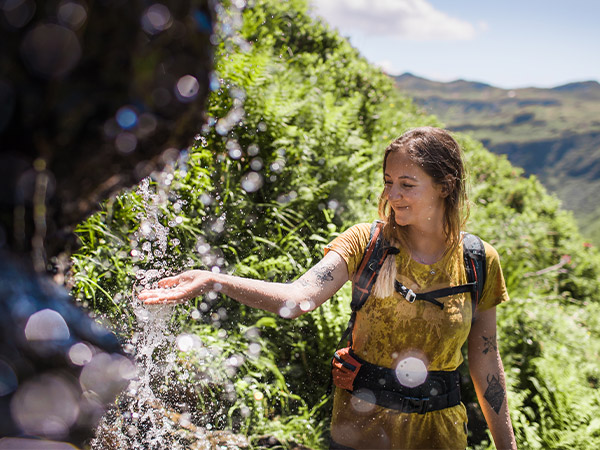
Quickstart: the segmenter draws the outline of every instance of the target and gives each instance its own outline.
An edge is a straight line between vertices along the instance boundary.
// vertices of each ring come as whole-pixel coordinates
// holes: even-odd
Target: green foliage
[[[282,282],[294,279],[321,258],[324,245],[351,224],[375,219],[377,198],[381,188],[381,156],[388,141],[410,127],[438,124],[435,118],[418,114],[411,101],[398,95],[391,80],[367,63],[344,39],[307,15],[305,1],[256,0],[244,13],[242,35],[250,47],[235,50],[224,44],[217,51],[218,88],[211,95],[208,106],[209,124],[202,129],[196,144],[176,167],[146,185],[109,200],[104,209],[77,228],[83,244],[73,261],[74,295],[112,321],[122,334],[129,335],[136,320],[132,307],[135,293],[151,274],[153,279],[193,267]],[[458,136],[465,150],[471,176],[472,213],[469,228],[499,249],[512,301],[499,310],[499,335],[510,385],[509,399],[520,445],[525,448],[583,448],[584,442],[596,442],[599,436],[597,383],[598,335],[597,302],[600,274],[600,257],[595,249],[585,247],[572,219],[534,178],[525,178],[503,158],[492,155],[477,142],[465,136]],[[345,286],[334,298],[316,310],[293,321],[246,307],[212,292],[177,310],[172,325],[201,339],[201,349],[180,356],[178,373],[169,379],[170,403],[190,403],[196,422],[230,428],[250,436],[256,446],[267,433],[289,447],[293,442],[324,449],[330,403],[325,395],[329,381],[329,359],[349,316],[349,286]]]

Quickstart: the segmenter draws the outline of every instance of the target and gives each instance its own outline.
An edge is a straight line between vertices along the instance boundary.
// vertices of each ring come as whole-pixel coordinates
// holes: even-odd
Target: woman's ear
[[[451,194],[454,189],[454,179],[451,175],[447,175],[443,180],[441,183],[441,191],[440,191],[442,198],[445,198]]]

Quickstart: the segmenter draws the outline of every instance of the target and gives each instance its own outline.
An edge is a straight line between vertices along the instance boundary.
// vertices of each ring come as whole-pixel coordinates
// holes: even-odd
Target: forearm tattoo
[[[482,337],[484,341],[484,346],[483,353],[486,354],[491,351],[497,351],[497,345],[496,334],[494,334],[494,335],[490,337],[482,336]]]
[[[505,394],[504,388],[500,382],[500,377],[492,374],[488,374],[487,378],[488,386],[485,392],[484,397],[487,401],[493,410],[498,414],[502,406],[504,400]]]

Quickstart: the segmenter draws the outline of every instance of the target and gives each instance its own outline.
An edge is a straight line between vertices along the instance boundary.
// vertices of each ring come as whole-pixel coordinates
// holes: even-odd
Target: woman
[[[466,220],[465,205],[464,171],[460,147],[445,130],[424,127],[409,131],[390,144],[386,150],[383,163],[385,185],[379,201],[379,213],[383,221],[383,236],[400,252],[388,256],[369,298],[356,317],[352,333],[352,352],[358,359],[395,372],[398,392],[411,392],[404,403],[419,404],[447,393],[444,380],[454,380],[462,360],[461,346],[467,339],[470,372],[480,404],[497,448],[516,448],[507,402],[504,372],[496,342],[496,305],[508,299],[497,252],[485,242],[487,280],[473,320],[470,293],[455,294],[441,299],[443,308],[424,301],[409,302],[395,290],[395,280],[417,293],[464,284],[466,279],[460,230]],[[328,245],[321,261],[291,284],[273,283],[196,270],[161,280],[158,289],[142,291],[138,297],[147,303],[177,303],[214,289],[245,304],[293,318],[318,307],[337,292],[345,282],[353,278],[369,242],[370,224],[359,224],[350,228]],[[336,388],[331,428],[331,448],[346,449],[405,448],[465,448],[467,444],[466,411],[459,397],[425,411],[381,404],[373,395]],[[418,399],[413,398],[413,392],[421,392]],[[431,384],[433,379],[440,380],[439,384]]]

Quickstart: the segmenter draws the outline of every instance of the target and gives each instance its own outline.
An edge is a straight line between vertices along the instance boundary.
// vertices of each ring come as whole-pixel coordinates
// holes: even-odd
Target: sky
[[[396,75],[406,72],[437,81],[452,81],[458,79],[483,82],[500,88],[553,87],[572,82],[593,80],[600,81],[600,1],[593,0],[310,0],[312,13],[321,17],[342,35],[371,62],[380,66],[389,74]]]

